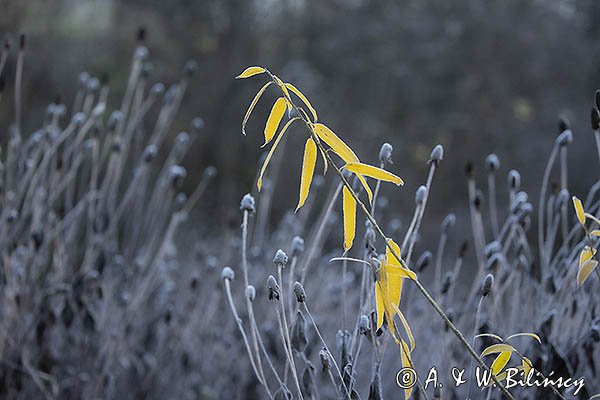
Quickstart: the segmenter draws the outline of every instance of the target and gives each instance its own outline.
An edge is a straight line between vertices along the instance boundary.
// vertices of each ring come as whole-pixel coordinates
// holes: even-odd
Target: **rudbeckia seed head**
[[[416,263],[416,267],[418,272],[422,272],[429,264],[430,263],[432,258],[432,254],[431,251],[426,250],[428,251],[424,251],[418,259]]]
[[[441,229],[442,233],[446,233],[455,225],[456,219],[456,218],[455,214],[451,213],[446,216],[442,222],[441,227]]]
[[[516,169],[515,171],[514,169],[509,171],[508,176],[508,184],[509,188],[515,190],[519,190],[520,188],[521,182],[521,178],[520,174]]]
[[[157,147],[154,145],[148,145],[145,149],[143,154],[143,158],[144,162],[148,163],[150,162],[156,157],[157,153]]]
[[[288,262],[288,257],[286,253],[282,250],[278,249],[273,259],[273,262],[277,268],[285,268]]]
[[[82,88],[83,89],[87,87],[87,83],[90,78],[90,74],[89,73],[84,71],[85,72],[81,72],[78,77],[78,83],[81,89]]]
[[[304,242],[303,238],[299,236],[295,236],[292,240],[291,246],[292,252],[292,256],[295,257],[301,254],[304,250]]]
[[[562,131],[559,135],[556,140],[556,143],[560,146],[566,146],[572,143],[573,139],[573,136],[572,131],[567,129],[567,130]]]
[[[235,274],[231,267],[224,267],[221,274],[221,279],[230,281],[234,280],[235,276]]]
[[[205,122],[203,118],[199,117],[196,117],[192,119],[191,124],[192,128],[196,131],[198,131],[205,128]]]
[[[252,302],[253,302],[256,296],[256,290],[254,286],[250,285],[246,287],[245,294],[248,299]]]
[[[116,130],[117,126],[122,119],[123,118],[123,114],[119,111],[118,110],[111,113],[108,119],[107,126],[107,127],[110,132],[114,132]]]
[[[483,202],[483,195],[480,189],[475,192],[475,195],[473,200],[473,204],[476,209],[479,210]]]
[[[322,369],[324,372],[329,370],[331,366],[331,363],[327,350],[324,348],[320,350],[319,355],[320,360],[322,367]]]
[[[360,334],[366,335],[370,330],[370,324],[369,317],[366,315],[361,315],[359,322],[358,329]]]
[[[185,168],[181,166],[177,165],[174,165],[170,167],[169,172],[169,178],[173,188],[177,189],[180,188],[186,176],[187,172]]]
[[[148,58],[149,54],[149,53],[148,49],[144,46],[138,46],[136,50],[135,51],[135,58],[140,61],[144,61]]]
[[[435,163],[437,167],[437,165],[442,159],[443,161],[444,154],[444,150],[442,145],[438,144],[433,149],[431,153],[429,158],[428,163]]]
[[[384,143],[380,148],[379,157],[380,162],[385,165],[386,164],[390,165],[393,164],[392,157],[393,147],[392,145],[388,143]]]
[[[415,195],[415,201],[417,205],[422,205],[425,200],[427,194],[427,190],[426,186],[422,185],[418,187],[418,188]]]
[[[494,276],[491,274],[487,274],[485,278],[484,279],[481,290],[481,294],[484,298],[485,297],[489,295],[493,287],[494,281]]]
[[[164,94],[165,86],[163,83],[159,82],[157,83],[156,83],[151,87],[150,94],[155,97],[160,96],[163,92]]]
[[[566,188],[562,188],[564,189],[561,189],[556,197],[555,204],[554,203],[555,208],[555,212],[559,212],[563,205],[570,201],[570,197],[569,192]]]
[[[269,276],[267,280],[267,286],[268,296],[269,300],[279,300],[280,294],[280,288],[276,280],[273,275],[269,275]]]
[[[197,71],[198,67],[198,62],[194,60],[189,60],[185,63],[184,68],[184,73],[187,77],[191,77]]]
[[[254,213],[255,211],[255,201],[253,197],[250,193],[246,193],[248,194],[245,194],[241,201],[240,206],[240,210],[249,212],[250,213]]]
[[[486,258],[490,258],[493,254],[500,252],[502,248],[501,244],[497,241],[493,241],[489,243],[484,247],[484,254]]]
[[[486,166],[489,172],[494,172],[498,170],[500,166],[500,161],[497,155],[493,153],[490,153],[486,158]]]
[[[441,294],[444,295],[447,293],[451,286],[453,281],[453,277],[452,272],[448,272],[445,277],[441,288]]]
[[[296,299],[298,303],[303,303],[306,299],[306,295],[305,290],[303,286],[300,282],[296,281],[294,284],[293,289]]]
[[[217,172],[217,168],[213,166],[209,166],[204,170],[203,175],[207,177],[212,178],[216,176],[218,171]]]
[[[596,108],[592,108],[591,111],[591,125],[593,130],[599,130],[600,128],[600,113],[598,109]]]

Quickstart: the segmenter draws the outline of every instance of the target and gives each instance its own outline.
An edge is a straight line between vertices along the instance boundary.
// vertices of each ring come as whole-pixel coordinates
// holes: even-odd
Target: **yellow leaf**
[[[348,146],[330,129],[326,126],[320,123],[314,125],[315,131],[320,139],[324,141],[328,146],[332,148],[335,153],[343,160],[347,163],[354,162],[359,162],[359,159],[349,146]]]
[[[401,351],[402,367],[408,369],[414,369],[414,365],[412,361],[408,347],[406,343],[402,341]],[[407,384],[407,388],[404,390],[405,394],[405,400],[408,400],[411,396],[412,392],[412,388],[414,385]],[[416,376],[412,376],[413,379],[416,379]],[[410,383],[415,383],[414,381]]]
[[[300,90],[298,90],[295,86],[290,83],[285,83],[285,86],[300,98],[305,105],[307,106],[311,113],[313,117],[313,122],[317,122],[317,115],[316,111],[312,106],[309,101]]]
[[[585,226],[586,219],[584,209],[581,200],[579,199],[575,196],[573,196],[572,199],[576,213],[578,219],[580,224],[583,226]]]
[[[274,136],[281,121],[285,112],[286,104],[286,100],[282,97],[277,99],[272,108],[269,116],[266,123],[264,132],[265,140],[263,147],[271,141]]]
[[[391,265],[388,265],[388,272],[387,272],[389,276],[400,277],[406,279],[417,280],[417,275],[412,271],[403,267],[393,265],[389,264]]]
[[[524,374],[525,379],[529,374],[530,371],[533,367],[531,360],[526,357],[523,357],[522,366],[522,367]]]
[[[514,349],[511,345],[505,344],[495,344],[488,347],[482,352],[481,357],[484,357],[491,354],[506,352],[510,352],[514,351]]]
[[[526,336],[531,337],[535,339],[541,344],[542,342],[540,338],[537,334],[533,333],[523,332],[524,333],[520,333],[514,334],[512,335],[507,338],[507,341],[512,339],[513,338],[517,337]]]
[[[491,371],[494,375],[498,375],[504,368],[508,363],[510,359],[512,354],[512,350],[510,351],[504,351],[499,354],[494,361],[491,366]]]
[[[280,78],[276,76],[274,76],[274,78],[277,84],[280,88],[284,94],[284,97],[286,105],[289,110],[291,110],[291,103],[289,102],[290,96],[288,89]]]
[[[356,175],[356,176],[365,190],[365,191],[367,194],[369,201],[369,203],[372,203],[373,198],[373,194],[371,189],[363,176],[359,174]]]
[[[356,216],[356,202],[349,190],[344,185],[343,192],[343,208],[344,230],[344,250],[347,252],[352,246],[355,234]]]
[[[585,246],[580,255],[579,264],[580,269],[588,260],[590,260],[596,253],[596,249],[593,249],[588,246]]]
[[[475,338],[486,337],[490,337],[495,339],[499,341],[503,341],[503,339],[499,336],[494,334],[486,333],[482,333],[477,335],[473,337]]]
[[[236,79],[242,79],[250,77],[259,74],[266,72],[265,68],[256,66],[252,66],[245,69],[241,74],[236,77]]]
[[[301,179],[299,201],[296,211],[300,209],[304,204],[308,195],[314,172],[316,162],[317,152],[317,148],[315,143],[313,139],[309,137],[306,142],[303,160]]]
[[[585,261],[581,267],[579,269],[577,276],[577,281],[578,287],[581,287],[587,279],[597,266],[599,262],[593,259],[588,259],[590,260]]]
[[[344,168],[356,174],[366,175],[366,176],[383,181],[394,183],[399,186],[404,184],[403,180],[399,177],[383,169],[370,165],[357,162],[353,162],[347,164]]]
[[[380,279],[376,281],[375,288],[376,307],[377,317],[377,325],[376,330],[380,329],[383,324],[385,308],[383,290],[383,285]]]
[[[391,264],[401,266],[401,261],[395,256],[401,257],[401,250],[398,244],[393,240],[389,238],[387,239],[386,252],[386,257]],[[393,254],[395,253],[396,255]]]
[[[258,91],[251,103],[244,117],[242,124],[242,133],[246,136],[245,127],[250,116],[257,103],[264,92],[272,82],[273,81],[269,81]]]
[[[259,177],[257,181],[257,186],[259,193],[262,186],[262,182],[263,176],[275,150],[289,127],[292,123],[299,119],[299,116],[294,118],[290,119],[282,129],[266,157],[261,170]]]
[[[594,230],[589,233],[593,236],[600,237],[600,230]]]

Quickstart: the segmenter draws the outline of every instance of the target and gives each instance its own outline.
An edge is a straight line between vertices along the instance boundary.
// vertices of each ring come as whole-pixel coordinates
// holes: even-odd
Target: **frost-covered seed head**
[[[300,282],[296,281],[294,284],[293,289],[296,299],[298,303],[303,303],[306,299],[306,295],[305,290],[303,286]]]
[[[319,356],[323,371],[327,371],[331,368],[331,363],[327,350],[324,348],[319,351]]]
[[[235,274],[232,268],[228,267],[224,267],[221,274],[221,279],[230,281],[234,280],[235,276]]]
[[[488,296],[492,290],[494,283],[494,276],[491,274],[487,274],[484,279],[482,285],[481,291],[481,295],[484,297]]]
[[[203,118],[199,117],[196,117],[192,119],[191,125],[194,130],[198,131],[205,128],[205,122]]]
[[[426,250],[428,251],[424,251],[418,259],[416,263],[416,267],[418,272],[422,272],[430,263],[432,258],[432,254],[431,251]]]
[[[359,323],[358,327],[359,333],[364,335],[368,333],[370,330],[370,323],[369,319],[367,315],[361,315],[360,320],[359,318]]]
[[[169,179],[173,188],[178,189],[180,188],[187,174],[187,172],[185,168],[181,166],[178,165],[174,165],[169,168]]]
[[[241,201],[240,206],[240,210],[249,212],[250,213],[254,213],[255,211],[255,201],[253,196],[249,193],[245,194],[247,195],[244,195]]]
[[[442,233],[446,233],[455,225],[456,219],[456,218],[455,214],[451,213],[446,216],[442,222],[441,227],[441,229]]]
[[[493,153],[490,153],[486,158],[485,164],[489,172],[494,172],[498,170],[500,166],[500,161],[497,155]]]
[[[516,170],[513,169],[509,171],[508,176],[508,185],[510,189],[515,190],[519,190],[521,185],[521,178],[520,173]]]
[[[280,296],[280,288],[276,280],[273,275],[269,275],[269,276],[267,280],[267,286],[268,296],[269,300],[279,300]]]
[[[143,154],[143,158],[144,162],[148,163],[152,161],[156,156],[158,151],[156,146],[154,145],[148,145],[145,149]]]
[[[246,296],[251,302],[254,301],[254,300],[256,296],[256,290],[254,286],[250,285],[248,285],[245,290],[245,294]]]
[[[292,256],[296,257],[301,254],[304,250],[304,240],[303,238],[299,236],[295,236],[292,240],[291,244]]]
[[[217,168],[213,166],[209,166],[204,170],[203,175],[207,177],[212,178],[216,176],[218,171],[217,172]]]
[[[384,143],[380,148],[379,157],[380,162],[385,165],[389,165],[393,164],[392,157],[393,147],[392,145],[388,143]]]
[[[567,129],[559,134],[559,135],[556,139],[556,143],[560,146],[566,146],[572,143],[573,139],[573,135],[571,130]]]
[[[422,205],[425,200],[427,194],[427,190],[426,186],[422,185],[417,189],[415,196],[415,201],[417,205]]]
[[[430,155],[429,163],[434,163],[437,165],[442,159],[443,161],[444,154],[444,150],[442,145],[438,144],[433,149]]]
[[[194,60],[189,60],[185,63],[184,68],[184,73],[187,77],[191,77],[198,69],[198,62]]]
[[[288,257],[286,253],[282,250],[278,249],[275,254],[273,261],[276,267],[281,268],[285,268],[288,262]]]

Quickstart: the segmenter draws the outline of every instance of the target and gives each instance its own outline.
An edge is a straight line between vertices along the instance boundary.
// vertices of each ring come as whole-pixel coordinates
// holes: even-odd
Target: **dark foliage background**
[[[434,196],[431,217],[436,218],[450,209],[457,211],[465,205],[464,187],[451,178],[461,174],[466,158],[480,163],[489,151],[499,154],[505,173],[509,165],[522,171],[525,189],[540,177],[560,113],[571,119],[575,136],[571,177],[575,189],[586,187],[592,179],[578,172],[591,163],[582,156],[586,146],[579,136],[588,135],[588,110],[594,88],[600,85],[598,33],[600,29],[600,5],[592,0],[550,1],[510,0],[484,2],[463,0],[459,1],[421,0],[399,2],[350,0],[290,1],[205,0],[201,1],[75,1],[69,0],[16,2],[4,0],[0,20],[2,33],[28,33],[24,105],[42,116],[45,105],[59,93],[68,104],[73,99],[79,71],[108,76],[114,89],[110,97],[119,100],[138,26],[145,26],[157,78],[172,82],[184,62],[192,57],[199,62],[199,69],[178,119],[183,130],[192,116],[199,115],[206,119],[206,134],[195,143],[188,160],[192,183],[205,165],[216,165],[221,178],[216,182],[209,207],[217,210],[215,223],[226,222],[241,194],[251,188],[258,160],[262,118],[250,122],[248,138],[240,135],[239,122],[259,82],[242,83],[231,79],[248,64],[265,65],[302,89],[317,107],[322,118],[347,139],[363,158],[374,161],[381,142],[388,141],[394,145],[397,170],[408,184],[394,201],[399,210],[412,203],[412,192],[425,174],[425,162],[434,143],[444,144],[447,157],[436,189],[444,198]],[[286,159],[292,185],[296,183],[300,162],[299,155]],[[278,212],[294,203],[296,193],[291,190],[281,194]],[[1,125],[7,127],[10,108],[0,110]],[[34,129],[38,120],[33,111],[25,124]],[[268,112],[267,100],[256,114]]]

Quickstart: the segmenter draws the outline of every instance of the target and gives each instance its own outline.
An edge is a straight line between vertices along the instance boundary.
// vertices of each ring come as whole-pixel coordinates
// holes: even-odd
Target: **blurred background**
[[[378,146],[387,141],[394,146],[395,171],[407,181],[404,189],[389,192],[392,206],[400,211],[412,207],[414,189],[425,180],[429,151],[440,142],[447,152],[435,184],[428,217],[438,221],[446,211],[461,213],[467,204],[465,186],[450,178],[462,175],[466,159],[480,167],[487,153],[496,152],[501,159],[501,178],[513,167],[521,172],[525,189],[540,178],[561,114],[570,121],[576,138],[571,150],[571,185],[575,190],[589,186],[593,179],[577,172],[595,163],[584,155],[591,142],[588,116],[594,90],[600,86],[600,3],[593,0],[524,0],[472,1],[415,0],[402,2],[354,0],[201,0],[118,0],[33,0],[25,2],[1,0],[0,31],[15,43],[19,32],[27,33],[24,106],[28,109],[25,131],[31,132],[40,125],[46,105],[58,95],[68,107],[73,101],[80,71],[109,78],[111,89],[109,111],[116,108],[124,90],[137,29],[144,26],[153,64],[152,77],[167,84],[176,81],[186,60],[193,59],[200,64],[172,133],[188,129],[191,118],[201,116],[207,124],[203,135],[196,140],[187,162],[190,186],[197,182],[204,166],[216,165],[220,174],[201,210],[212,214],[209,224],[231,224],[242,194],[252,190],[260,155],[262,128],[275,94],[264,97],[249,124],[247,138],[240,134],[240,123],[249,102],[262,83],[262,77],[240,82],[232,79],[248,65],[263,65],[297,86],[310,98],[321,118],[349,143],[366,162],[377,162]],[[273,210],[275,218],[296,203],[301,151],[287,151],[285,177],[290,186],[280,194]],[[12,114],[10,106],[0,109],[0,125],[5,132]],[[288,148],[301,145],[303,134],[299,129]],[[6,81],[11,82],[15,63],[8,63]],[[6,87],[5,96],[11,96],[12,87]]]

